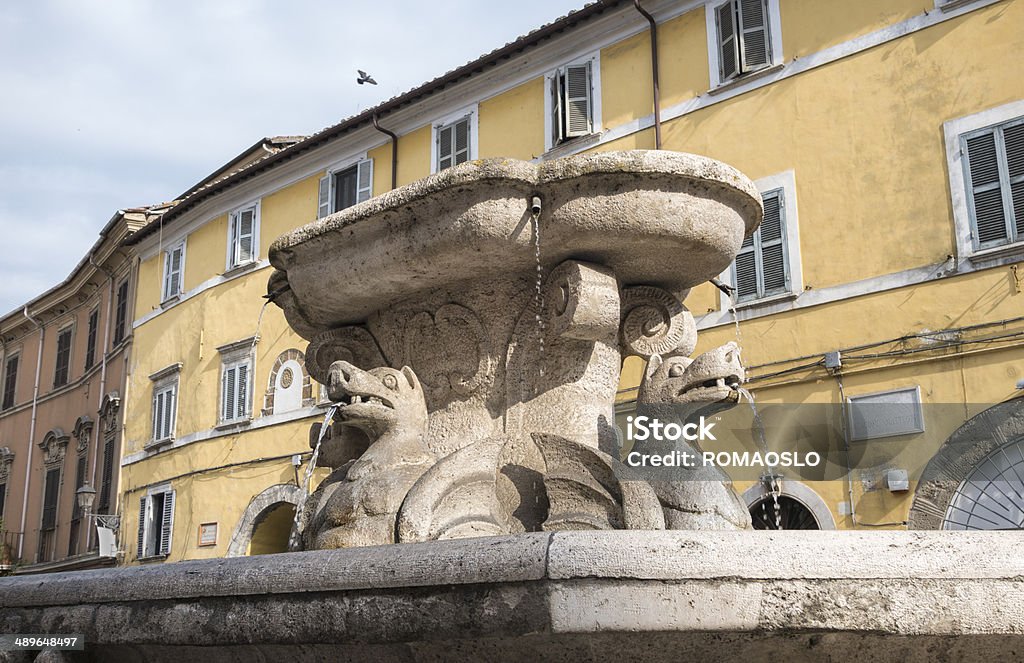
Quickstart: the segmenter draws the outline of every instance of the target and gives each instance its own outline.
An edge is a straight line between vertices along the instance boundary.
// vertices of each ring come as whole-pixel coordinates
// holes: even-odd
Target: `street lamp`
[[[88,516],[92,509],[94,503],[96,492],[94,488],[89,484],[85,484],[76,491],[76,498],[79,508]]]

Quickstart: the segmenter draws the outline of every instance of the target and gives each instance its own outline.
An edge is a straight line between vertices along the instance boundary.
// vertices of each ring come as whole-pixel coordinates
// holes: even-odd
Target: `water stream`
[[[541,243],[539,217],[540,217],[539,207],[535,207],[532,213],[533,227],[533,240],[536,271],[535,286],[535,315],[538,331],[538,364],[540,377],[544,377],[544,344],[545,328],[543,316],[544,301],[543,294],[543,270],[541,260]]]
[[[753,394],[742,386],[739,390],[742,400],[747,400],[752,413],[752,422],[755,435],[755,441],[763,457],[767,457],[769,451],[766,438],[764,425],[757,407]],[[777,530],[782,529],[781,518],[781,506],[779,500],[781,490],[779,482],[780,477],[777,473],[775,466],[769,466],[761,477],[762,484],[772,497],[774,512],[774,521]],[[762,502],[762,509],[767,523],[766,502]]]
[[[311,477],[316,467],[322,442],[329,433],[331,424],[339,406],[333,403],[328,409],[323,420],[316,444],[304,474],[299,493],[299,502],[296,506],[292,530],[289,539],[288,550],[293,551],[300,549],[301,526],[302,518],[309,492],[308,490]]]

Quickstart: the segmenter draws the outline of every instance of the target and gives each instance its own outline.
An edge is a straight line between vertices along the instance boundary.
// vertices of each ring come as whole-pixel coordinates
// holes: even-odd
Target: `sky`
[[[585,4],[585,0],[434,0],[430,2],[379,0],[373,2],[282,0],[37,0],[0,3],[0,238],[0,314],[13,310],[66,278],[96,240],[99,231],[117,210],[173,199],[264,136],[312,133],[457,67]],[[369,72],[379,85],[356,85],[356,68]]]

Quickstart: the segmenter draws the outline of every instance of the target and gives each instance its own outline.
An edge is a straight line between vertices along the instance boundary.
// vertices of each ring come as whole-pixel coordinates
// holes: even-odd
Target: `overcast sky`
[[[94,242],[98,232],[117,209],[170,200],[265,135],[310,134],[443,73],[585,4],[585,0],[521,0],[506,2],[459,0],[350,2],[258,0],[37,0],[0,3],[0,141],[0,237],[0,314],[7,313],[65,278]],[[357,67],[372,73],[379,86],[355,85]]]

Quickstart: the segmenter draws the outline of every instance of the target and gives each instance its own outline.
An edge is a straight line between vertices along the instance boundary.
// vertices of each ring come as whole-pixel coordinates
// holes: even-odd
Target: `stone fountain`
[[[7,633],[83,633],[95,656],[112,660],[379,660],[662,660],[699,659],[790,660],[932,660],[936,650],[995,659],[1024,645],[1024,564],[1015,542],[997,533],[891,532],[753,532],[745,508],[720,470],[695,475],[691,481],[656,481],[624,471],[612,410],[623,359],[632,354],[648,361],[638,405],[685,420],[733,405],[744,377],[735,343],[693,357],[697,326],[683,303],[689,289],[721,273],[762,218],[761,198],[747,177],[721,163],[691,154],[636,151],[577,156],[539,164],[510,160],[477,161],[455,167],[300,228],[274,242],[269,295],[308,343],[306,366],[334,401],[327,425],[313,430],[314,462],[330,471],[298,512],[294,553],[195,562],[4,580],[0,587],[0,629]]]

